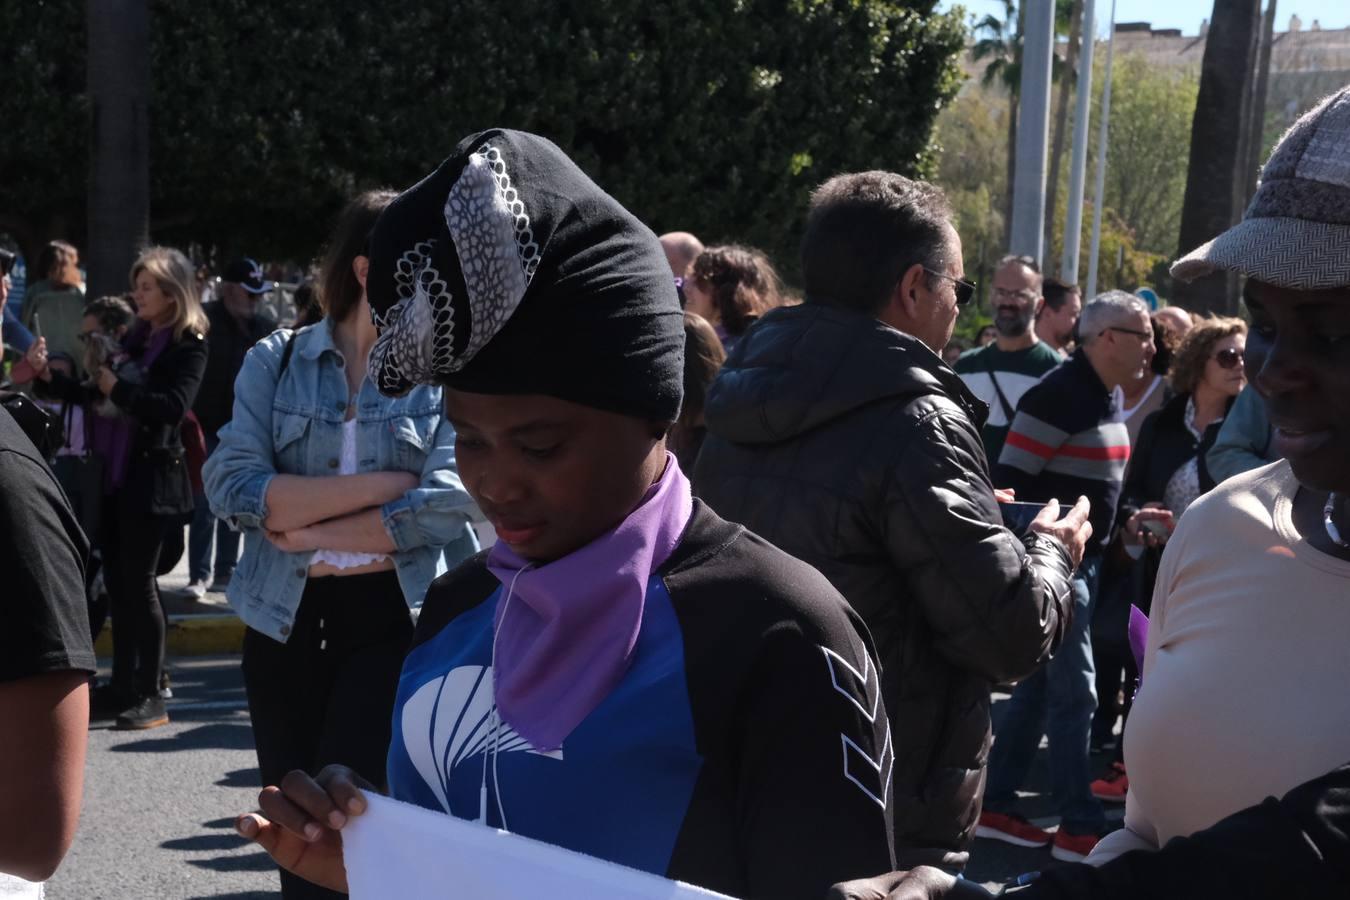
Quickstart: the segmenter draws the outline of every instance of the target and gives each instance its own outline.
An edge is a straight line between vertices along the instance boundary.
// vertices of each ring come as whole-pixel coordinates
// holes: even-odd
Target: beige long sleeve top
[[[1287,463],[1281,462],[1235,477],[1195,503],[1183,517],[1163,557],[1155,589],[1140,690],[1127,724],[1125,753],[1130,782],[1124,829],[1104,839],[1088,861],[1099,865],[1128,850],[1160,847],[1174,837],[1192,834],[1241,809],[1287,791],[1350,760],[1350,564],[1313,548],[1295,529],[1290,510],[1299,485]]]

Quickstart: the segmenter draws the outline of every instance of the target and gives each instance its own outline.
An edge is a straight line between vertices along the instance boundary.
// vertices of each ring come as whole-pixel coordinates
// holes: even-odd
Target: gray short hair
[[[1132,316],[1141,314],[1147,318],[1149,313],[1148,305],[1139,297],[1121,290],[1111,290],[1097,296],[1083,307],[1078,324],[1078,329],[1082,344],[1090,343],[1099,337],[1102,331]]]

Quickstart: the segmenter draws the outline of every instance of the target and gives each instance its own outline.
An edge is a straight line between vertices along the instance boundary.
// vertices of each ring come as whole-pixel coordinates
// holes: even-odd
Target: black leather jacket
[[[707,397],[708,435],[695,468],[695,489],[720,515],[739,522],[820,570],[863,617],[874,637],[883,668],[882,687],[894,742],[895,825],[898,847],[967,848],[978,818],[989,742],[991,682],[1023,678],[1050,657],[1071,622],[1070,558],[1059,540],[1037,536],[1024,543],[1002,526],[979,430],[988,409],[938,357],[918,341],[865,315],[811,304],[770,312],[743,338]]]

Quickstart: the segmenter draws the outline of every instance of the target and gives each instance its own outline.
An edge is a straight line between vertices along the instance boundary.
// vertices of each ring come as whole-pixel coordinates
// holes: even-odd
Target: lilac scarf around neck
[[[495,640],[493,657],[495,700],[503,720],[539,750],[554,750],[608,695],[624,677],[635,654],[649,580],[675,549],[694,510],[690,485],[672,454],[668,454],[665,472],[631,514],[614,529],[563,558],[536,567],[499,542],[489,553],[488,568],[504,586],[495,615]]]

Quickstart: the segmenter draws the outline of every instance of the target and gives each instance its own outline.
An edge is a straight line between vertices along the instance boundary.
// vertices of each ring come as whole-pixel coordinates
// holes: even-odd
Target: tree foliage
[[[356,189],[376,185],[407,186],[430,170],[468,132],[498,125],[543,133],[567,149],[596,180],[656,229],[689,229],[712,241],[733,239],[762,245],[791,273],[804,204],[811,188],[836,172],[879,167],[922,176],[935,168],[930,140],[934,118],[957,89],[964,30],[956,13],[937,14],[935,0],[680,0],[663,4],[618,0],[573,4],[525,0],[506,6],[481,0],[406,0],[396,8],[347,0],[151,0],[152,53],[151,154],[152,236],[158,240],[309,259],[340,203]],[[78,237],[84,222],[87,123],[83,81],[82,2],[49,0],[38,5],[6,4],[0,14],[14,69],[0,104],[11,138],[0,145],[0,165],[8,178],[0,202],[0,227],[46,235],[57,226]]]

